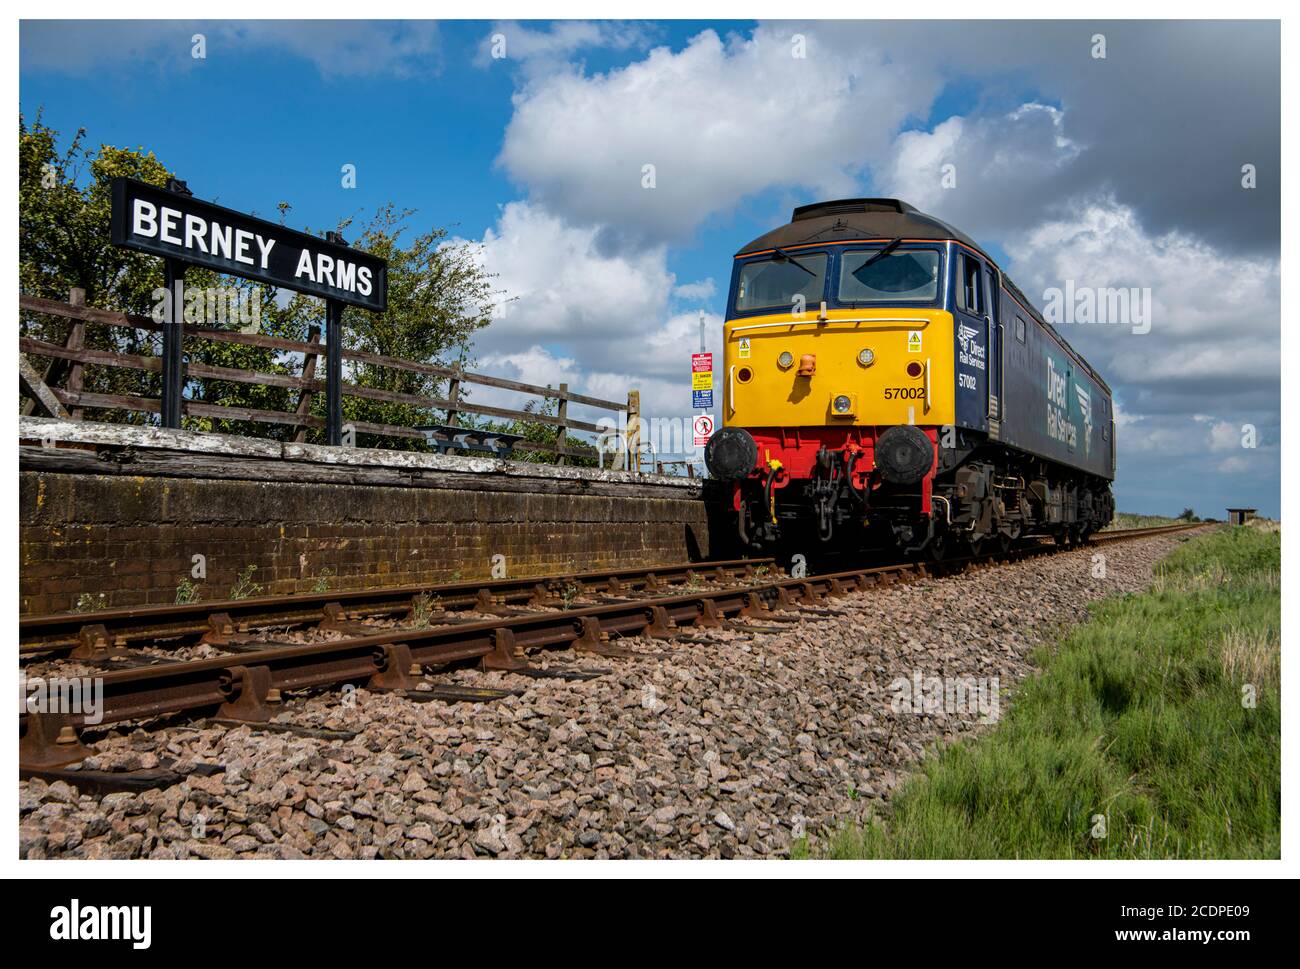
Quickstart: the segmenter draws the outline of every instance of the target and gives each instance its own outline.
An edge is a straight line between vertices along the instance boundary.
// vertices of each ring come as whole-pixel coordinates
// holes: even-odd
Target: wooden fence
[[[561,464],[569,457],[601,459],[596,448],[568,445],[568,432],[606,433],[608,428],[568,417],[570,403],[628,415],[623,427],[635,426],[640,396],[632,390],[624,403],[572,393],[564,382],[554,389],[464,370],[458,365],[446,367],[343,348],[343,360],[442,378],[447,381],[447,397],[430,397],[343,383],[343,396],[445,411],[446,425],[459,425],[459,415],[470,414],[555,428],[553,441],[520,441],[520,451],[542,451],[558,455]],[[86,410],[111,409],[160,414],[160,399],[141,396],[85,392],[85,367],[98,366],[162,373],[162,357],[86,348],[87,325],[160,332],[163,325],[149,317],[84,306],[84,292],[73,289],[67,302],[21,295],[20,310],[73,320],[63,344],[23,336],[19,338],[20,381],[27,398],[22,404],[24,414],[32,414],[38,404],[46,411],[73,419],[84,419]],[[318,328],[312,328],[308,342],[187,324],[183,329],[186,338],[303,354],[301,375],[264,373],[195,362],[185,364],[186,379],[209,379],[298,390],[297,406],[293,412],[229,406],[185,399],[182,413],[195,417],[296,426],[295,441],[304,442],[310,428],[324,429],[325,419],[310,414],[313,396],[325,393],[325,381],[316,377],[317,361],[327,352]],[[490,406],[460,399],[462,386],[480,385],[557,401],[555,415]],[[425,441],[426,433],[413,427],[354,421],[348,423],[359,433]],[[26,361],[24,354],[52,358],[44,375]]]

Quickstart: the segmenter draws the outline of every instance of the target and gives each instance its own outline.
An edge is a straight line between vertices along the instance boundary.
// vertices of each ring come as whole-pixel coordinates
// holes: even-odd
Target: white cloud
[[[495,23],[480,43],[473,63],[480,68],[490,67],[495,63],[521,66],[527,76],[534,76],[560,68],[568,58],[580,51],[598,48],[624,50],[645,44],[649,29],[641,24],[620,22],[557,21],[545,29],[533,29],[513,21]]]
[[[1051,105],[1029,102],[1002,116],[976,118],[952,117],[930,129],[905,132],[897,138],[891,157],[878,176],[888,194],[904,199],[924,211],[933,213],[978,239],[1000,234],[1010,227],[1021,228],[1039,218],[1059,199],[1059,179],[1062,171],[1080,155],[1080,148],[1064,134],[1064,113]]]
[[[517,93],[500,160],[511,176],[528,188],[531,197],[576,224],[601,225],[618,241],[660,241],[684,237],[711,214],[729,211],[741,198],[774,187],[799,187],[824,198],[854,192],[863,168],[886,152],[894,133],[909,114],[925,108],[939,88],[937,78],[906,60],[888,63],[868,42],[839,46],[808,30],[806,58],[793,57],[791,28],[760,25],[749,38],[733,36],[724,41],[710,29],[696,36],[680,52],[657,47],[644,59],[607,73],[588,76],[575,69],[537,79]],[[654,188],[644,187],[646,165],[653,165]]]
[[[503,207],[497,224],[485,232],[476,254],[486,269],[497,274],[495,285],[514,299],[499,309],[496,320],[476,338],[477,367],[482,371],[538,385],[568,384],[572,391],[613,401],[625,401],[630,388],[641,391],[642,413],[648,417],[688,417],[690,410],[690,355],[698,349],[699,311],[669,314],[669,294],[675,291],[673,274],[667,270],[664,247],[651,247],[636,253],[602,252],[596,228],[576,228],[538,206],[518,201]],[[508,391],[474,388],[475,402],[518,409],[528,399]],[[569,411],[575,418],[593,423],[610,413],[576,405]],[[723,320],[715,313],[705,313],[706,330],[715,340]]]
[[[716,286],[714,278],[710,277],[703,280],[679,285],[674,290],[674,296],[686,300],[708,300],[716,293]]]
[[[511,202],[503,208],[497,225],[484,233],[480,256],[488,270],[498,275],[495,283],[515,299],[501,308],[496,321],[484,334],[484,345],[494,352],[511,352],[538,342],[563,340],[590,347],[590,341],[630,340],[647,326],[654,326],[663,318],[675,279],[666,267],[666,253],[661,246],[623,254],[602,252],[595,228],[575,227],[542,208],[525,202]]]
[[[1133,210],[1104,197],[1076,205],[1072,218],[1050,221],[1006,241],[1012,273],[1032,300],[1041,305],[1047,288],[1109,288],[1149,289],[1151,294],[1150,333],[1135,333],[1132,325],[1075,324],[1062,327],[1064,333],[1115,384],[1153,392],[1160,387],[1175,391],[1205,381],[1217,381],[1221,396],[1212,402],[1231,409],[1235,393],[1251,396],[1278,378],[1280,345],[1279,262],[1256,255],[1239,256],[1219,251],[1202,241],[1178,232],[1149,236]]]

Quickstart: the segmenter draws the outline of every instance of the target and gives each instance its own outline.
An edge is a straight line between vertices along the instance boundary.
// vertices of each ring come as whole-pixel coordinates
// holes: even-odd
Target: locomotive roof
[[[772,249],[803,245],[832,244],[868,239],[895,239],[938,241],[955,240],[978,252],[996,267],[996,260],[965,234],[939,219],[921,212],[903,200],[884,198],[854,198],[813,203],[795,208],[789,223],[768,232],[742,247],[736,255],[740,256]],[[1009,277],[998,267],[1003,285],[1040,325],[1049,331],[1109,395],[1110,389],[1105,380],[1051,325]]]
[[[790,223],[765,233],[742,248],[737,256],[769,249],[821,243],[835,243],[862,239],[897,238],[942,241],[954,239],[982,252],[981,248],[963,233],[933,216],[922,213],[907,203],[897,199],[860,198],[829,201],[800,206],[795,209]]]

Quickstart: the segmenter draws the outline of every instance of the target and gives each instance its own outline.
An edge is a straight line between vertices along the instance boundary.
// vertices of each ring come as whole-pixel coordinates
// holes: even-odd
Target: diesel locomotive
[[[757,550],[819,542],[862,548],[894,548],[938,558],[994,547],[1005,549],[1024,537],[1049,537],[1064,545],[1077,543],[1112,520],[1116,438],[1110,389],[1100,375],[1061,337],[983,249],[961,232],[897,199],[847,199],[800,206],[789,221],[743,247],[735,257],[724,329],[722,425],[707,444],[705,458],[711,477],[730,483],[731,510],[741,542]]]

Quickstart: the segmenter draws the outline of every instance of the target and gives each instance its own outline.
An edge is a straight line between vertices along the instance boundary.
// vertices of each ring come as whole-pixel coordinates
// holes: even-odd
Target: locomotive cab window
[[[937,298],[940,261],[940,254],[934,250],[895,251],[881,256],[881,249],[846,252],[841,258],[839,279],[838,300],[844,303],[877,302],[932,302]]]
[[[1015,331],[1016,337],[1019,342],[1024,343],[1026,338],[1026,325],[1024,320],[1017,316],[1015,322]]]
[[[799,296],[807,306],[816,306],[823,298],[827,259],[826,253],[793,253],[787,256],[777,256],[744,264],[740,268],[735,300],[735,311],[743,311],[769,307],[793,307]]]
[[[963,253],[959,261],[960,271],[958,294],[958,308],[977,316],[982,313],[982,304],[980,290],[980,265],[978,260]]]

